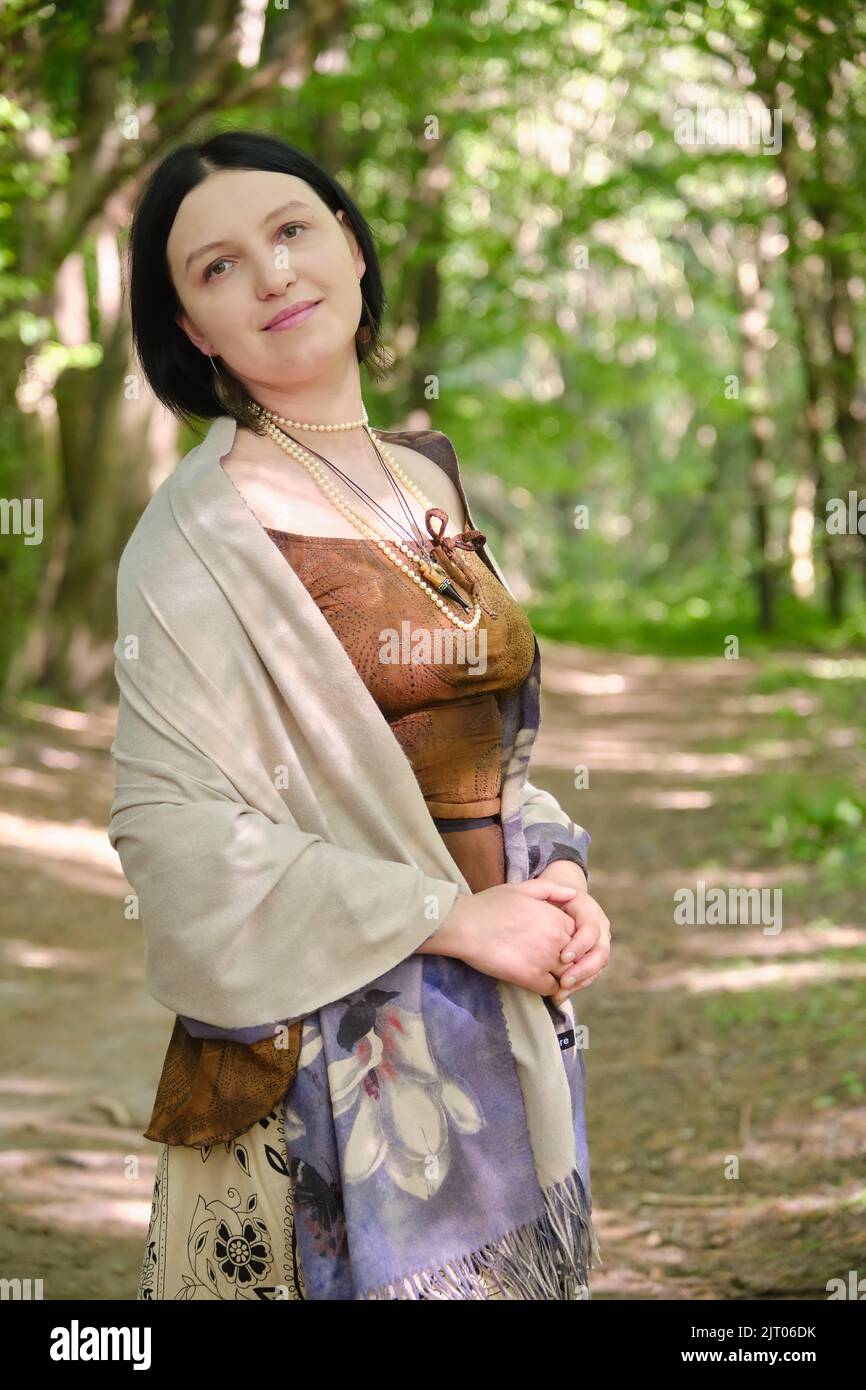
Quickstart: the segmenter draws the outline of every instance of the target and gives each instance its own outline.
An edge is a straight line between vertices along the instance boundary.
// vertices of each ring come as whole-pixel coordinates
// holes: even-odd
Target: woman
[[[118,577],[116,789],[108,832],[136,894],[144,930],[148,989],[177,1016],[147,1137],[159,1143],[156,1185],[139,1298],[586,1299],[594,1239],[584,1118],[585,1066],[569,995],[595,980],[609,959],[609,921],[586,890],[587,833],[525,775],[538,726],[539,652],[533,632],[472,520],[451,441],[437,431],[371,431],[362,402],[359,364],[381,374],[382,280],[368,224],[337,182],[304,153],[264,133],[233,131],[175,150],[154,172],[137,206],[131,236],[131,311],[136,349],[153,391],[178,417],[211,419],[208,434],[156,491],[123,552]]]

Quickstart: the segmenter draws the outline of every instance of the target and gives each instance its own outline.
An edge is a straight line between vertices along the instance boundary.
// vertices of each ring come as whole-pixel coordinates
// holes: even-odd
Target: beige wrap
[[[124,550],[118,572],[118,630],[115,671],[121,698],[115,743],[116,788],[108,834],[140,903],[148,989],[168,1010],[227,1029],[305,1016],[380,977],[430,937],[468,884],[435,828],[410,763],[323,614],[219,465],[235,439],[235,421],[221,416],[153,495]],[[541,1187],[562,1181],[576,1165],[569,1092],[554,1027],[542,996],[499,981]],[[573,825],[552,796],[524,782],[525,814]],[[488,547],[497,575],[508,586]]]

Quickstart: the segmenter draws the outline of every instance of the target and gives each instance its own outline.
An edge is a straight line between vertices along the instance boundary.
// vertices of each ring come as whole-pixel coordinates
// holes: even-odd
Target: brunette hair
[[[178,210],[186,195],[215,171],[225,169],[258,169],[289,174],[304,180],[335,215],[342,208],[362,252],[366,268],[360,282],[363,309],[355,340],[357,357],[375,379],[381,379],[393,364],[380,338],[385,299],[378,257],[369,224],[339,182],[307,153],[264,131],[231,129],[213,134],[198,143],[185,143],[174,150],[153,170],[134,207],[128,250],[129,303],[134,347],[148,382],[158,399],[181,420],[212,419],[227,413],[248,428],[262,433],[262,421],[248,408],[249,397],[242,383],[222,364],[216,377],[210,359],[195,347],[174,317],[182,308],[172,280],[166,254],[167,241]]]

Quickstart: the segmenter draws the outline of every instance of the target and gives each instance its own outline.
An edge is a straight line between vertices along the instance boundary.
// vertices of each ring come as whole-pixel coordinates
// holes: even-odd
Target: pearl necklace
[[[392,562],[426,593],[449,620],[464,631],[474,630],[481,620],[481,607],[476,600],[474,614],[470,620],[464,620],[451,611],[437,592],[417,571],[419,564],[429,574],[429,566],[399,538],[392,542],[413,565],[406,564],[390,547],[388,538],[352,508],[334,485],[317,459],[301,446],[286,436],[274,421],[273,417],[259,408],[258,412],[264,423],[265,430],[283,450],[303,465],[323,492],[352,524],[365,533]],[[419,500],[429,508],[433,505],[406,475],[384,443],[380,441],[382,451],[389,466]],[[372,437],[366,422],[362,422],[366,431]]]
[[[280,416],[273,412],[269,412],[270,419],[285,428],[291,428],[303,430],[325,432],[346,431],[366,426],[368,418],[366,412],[361,420],[342,423],[320,424],[309,424],[290,420]]]

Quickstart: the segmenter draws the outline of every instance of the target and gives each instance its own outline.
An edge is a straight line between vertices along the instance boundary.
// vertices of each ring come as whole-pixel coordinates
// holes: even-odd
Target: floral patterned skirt
[[[286,1157],[281,1105],[237,1138],[201,1148],[157,1144],[158,1157],[149,1227],[137,1294],[138,1299],[300,1300],[306,1297],[295,1236],[293,1194]]]

